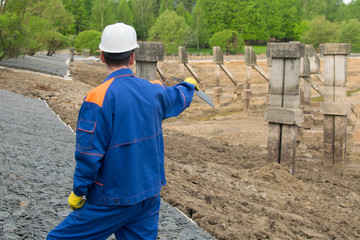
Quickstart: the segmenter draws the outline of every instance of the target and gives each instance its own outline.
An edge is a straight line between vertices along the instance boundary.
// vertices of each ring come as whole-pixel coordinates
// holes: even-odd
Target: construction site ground
[[[360,239],[360,146],[357,142],[355,132],[359,131],[358,126],[349,125],[347,143],[347,162],[345,168],[339,173],[335,174],[322,166],[323,148],[323,133],[320,115],[317,102],[313,104],[317,124],[310,130],[305,130],[299,139],[296,155],[296,168],[294,174],[290,174],[287,168],[276,163],[267,163],[267,124],[264,119],[264,114],[267,104],[266,95],[252,98],[249,112],[244,113],[242,103],[237,102],[233,92],[234,86],[225,73],[221,73],[221,85],[224,91],[219,108],[213,109],[195,96],[192,105],[178,117],[165,120],[163,126],[165,146],[165,165],[168,184],[163,188],[161,195],[166,202],[179,209],[216,239]],[[75,61],[70,67],[71,81],[57,77],[31,72],[4,68],[0,69],[0,88],[26,96],[45,100],[49,106],[66,124],[75,129],[78,114],[83,98],[89,90],[101,83],[106,76],[106,70],[104,64],[89,59]],[[189,62],[200,77],[207,85],[205,91],[214,100],[213,89],[215,85],[214,64],[208,61]],[[360,85],[360,58],[348,58],[348,90],[357,91]],[[246,69],[245,62],[241,60],[224,62],[238,82],[245,83]],[[251,75],[251,88],[254,93],[267,93],[268,83],[254,70]],[[181,76],[179,63],[175,61],[159,62],[159,66],[166,76]],[[360,93],[356,92],[349,96],[354,117],[360,113]],[[259,60],[258,64],[270,75],[270,71],[265,60]],[[58,201],[65,205],[67,201],[59,196]],[[167,85],[176,84],[170,80],[166,80]],[[28,129],[27,134],[32,134],[32,130]],[[187,71],[184,76],[191,76]]]

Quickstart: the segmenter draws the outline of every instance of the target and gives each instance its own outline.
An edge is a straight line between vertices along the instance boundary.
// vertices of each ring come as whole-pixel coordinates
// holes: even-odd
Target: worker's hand
[[[196,86],[195,87],[195,88],[198,92],[199,88],[199,83],[194,79],[190,77],[189,77],[184,80],[184,81],[188,83],[190,83]]]
[[[75,210],[80,208],[84,205],[85,201],[82,196],[78,196],[73,193],[75,192],[71,192],[70,196],[68,197],[68,201],[69,205],[72,210]]]

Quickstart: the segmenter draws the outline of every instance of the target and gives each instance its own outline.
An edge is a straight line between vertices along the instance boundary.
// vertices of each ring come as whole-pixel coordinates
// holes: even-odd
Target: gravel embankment
[[[67,74],[67,67],[68,69],[67,61],[69,58],[69,54],[57,54],[50,57],[45,54],[37,54],[33,56],[21,56],[15,59],[8,59],[4,61],[0,61],[0,66],[19,69],[33,71],[53,75],[63,77]]]
[[[48,107],[44,101],[30,98],[6,91],[0,90],[0,198],[0,239],[8,240],[17,239],[45,239],[47,233],[71,212],[67,204],[67,198],[72,188],[72,177],[75,165],[74,156],[75,135]],[[158,239],[177,239],[181,240],[200,239],[214,239],[209,234],[192,222],[181,213],[166,202],[162,202],[160,214],[160,225]]]

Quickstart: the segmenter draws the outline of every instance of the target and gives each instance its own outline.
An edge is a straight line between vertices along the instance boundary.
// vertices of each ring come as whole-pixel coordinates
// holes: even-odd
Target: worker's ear
[[[104,57],[104,53],[102,50],[101,53],[100,58],[103,63],[106,64]]]
[[[135,55],[133,51],[131,55],[130,54],[130,59],[129,64],[130,66],[134,65],[135,61]]]

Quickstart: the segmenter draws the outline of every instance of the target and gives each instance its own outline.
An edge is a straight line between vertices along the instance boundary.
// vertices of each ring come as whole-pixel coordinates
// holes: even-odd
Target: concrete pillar
[[[164,47],[162,43],[158,42],[139,42],[139,48],[135,49],[136,71],[136,75],[139,77],[144,78],[150,81],[156,80],[157,78],[157,62],[159,61],[163,61],[164,59]]]
[[[349,55],[351,51],[351,44],[337,43],[339,44],[320,44],[320,52],[324,57],[324,94],[323,92],[324,101],[320,105],[320,109],[324,116],[324,154],[323,163],[325,167],[335,167],[336,169],[340,169],[345,165],[346,155],[347,116],[349,113],[350,106],[347,102],[346,90],[347,76],[347,55]]]
[[[301,107],[303,111],[304,115],[304,121],[300,129],[300,133],[302,134],[302,130],[305,129],[311,129],[312,125],[311,108],[311,86],[309,82],[308,81],[304,81],[304,78],[310,77],[311,74],[310,69],[310,65],[309,56],[312,52],[314,49],[312,45],[305,45],[305,49],[304,54],[300,59],[300,65],[301,89]]]
[[[235,90],[237,97],[236,96],[237,102],[241,103],[242,101],[242,97],[244,89],[244,84],[242,83],[238,83]]]
[[[220,86],[220,65],[224,63],[224,59],[222,51],[220,47],[214,46],[213,49],[213,61],[215,65],[215,86],[218,87]]]
[[[245,49],[245,60],[246,66],[250,66],[257,65],[256,62],[256,56],[254,51],[252,47],[248,46],[246,46]]]
[[[180,73],[179,77],[182,79],[186,78],[185,77],[185,65],[183,64],[188,63],[188,56],[186,50],[187,49],[183,46],[179,46],[181,47],[178,47],[179,63],[180,61],[179,67],[180,65],[180,69],[179,73]]]
[[[73,62],[74,60],[74,48],[72,48],[74,47],[70,48],[70,62]]]
[[[223,92],[223,89],[220,87],[214,87],[215,104],[215,107],[218,108],[220,107],[220,97]]]
[[[272,63],[271,73],[269,105],[265,113],[265,118],[268,123],[268,162],[277,162],[287,167],[292,174],[295,170],[296,139],[297,131],[297,127],[303,120],[303,114],[300,108],[300,92],[299,88],[300,66],[300,59],[305,50],[305,45],[297,42],[295,43],[270,43],[268,49],[268,54],[271,58],[271,65]]]
[[[253,97],[252,92],[250,89],[250,82],[251,78],[252,68],[251,66],[246,66],[246,79],[244,93],[243,100],[244,98],[244,111],[247,112],[249,110],[250,106],[250,102],[252,98]]]

